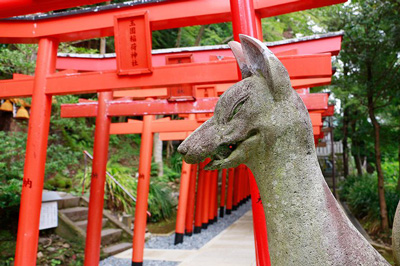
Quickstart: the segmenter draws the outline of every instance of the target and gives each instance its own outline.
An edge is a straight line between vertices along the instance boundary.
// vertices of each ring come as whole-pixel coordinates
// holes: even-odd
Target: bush
[[[162,182],[156,181],[151,181],[150,184],[148,204],[149,204],[149,211],[151,215],[149,219],[152,222],[156,222],[168,218],[172,215],[173,211],[173,200],[171,196],[171,191],[167,184]]]
[[[151,214],[150,221],[156,222],[163,219],[169,218],[173,212],[173,200],[171,196],[171,192],[167,184],[161,181],[156,177],[152,177],[150,183],[148,199],[148,209]],[[136,203],[108,176],[106,177],[105,196],[105,204],[110,210],[134,214]],[[137,198],[137,186],[138,180],[135,176],[137,169],[123,166],[117,163],[108,163],[107,171],[134,197]],[[90,185],[91,167],[86,174],[85,185],[85,191],[90,190]],[[77,176],[81,178],[81,183],[83,182],[84,172],[79,172]],[[80,185],[76,189],[76,194],[80,194],[81,190]]]
[[[360,219],[366,219],[372,223],[380,220],[380,212],[377,182],[377,174],[366,174],[362,176],[350,176],[340,184],[340,195],[348,204],[353,213]],[[398,170],[397,163],[391,162],[384,162],[382,166],[385,176],[385,184],[384,184],[388,215],[390,226],[392,225],[396,208],[400,198],[398,191],[396,190],[398,177],[397,168]]]

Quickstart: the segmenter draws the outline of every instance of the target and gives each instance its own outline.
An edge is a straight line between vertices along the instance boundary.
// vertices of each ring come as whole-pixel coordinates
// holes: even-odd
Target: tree
[[[365,107],[368,115],[369,123],[373,126],[374,152],[375,165],[378,178],[378,190],[380,206],[381,226],[383,230],[388,229],[389,225],[387,214],[384,187],[384,175],[381,165],[382,159],[381,138],[382,124],[388,123],[385,119],[388,108],[393,107],[394,101],[399,96],[400,68],[399,54],[400,48],[400,18],[399,14],[400,2],[391,0],[383,1],[367,0],[365,1],[353,1],[339,9],[334,7],[333,18],[330,25],[336,30],[338,26],[342,26],[344,31],[343,46],[339,58],[342,66],[340,70],[341,88],[347,91],[348,95],[355,97],[361,106]],[[346,75],[343,74],[346,69]]]

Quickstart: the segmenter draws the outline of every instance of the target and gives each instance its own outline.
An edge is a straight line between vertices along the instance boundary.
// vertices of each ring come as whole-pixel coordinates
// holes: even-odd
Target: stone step
[[[86,207],[72,207],[74,208],[69,208],[60,210],[60,212],[67,216],[71,221],[78,221],[87,220],[88,214],[88,208]]]
[[[88,220],[84,220],[80,221],[77,221],[75,224],[79,227],[84,230],[86,230],[87,226]],[[107,218],[103,218],[102,221],[102,227],[104,227],[108,220]]]
[[[126,242],[122,243],[117,243],[112,245],[106,246],[108,247],[103,248],[103,252],[108,256],[111,256],[119,253],[129,249],[132,248],[132,243],[129,243]]]
[[[80,202],[80,197],[77,197],[67,194],[64,196],[63,196],[61,200],[58,200],[58,209],[65,209],[74,207],[78,207]]]
[[[120,229],[109,228],[107,229],[103,229],[101,232],[101,244],[104,245],[108,245],[112,243],[118,242],[121,236],[122,232],[122,230]]]

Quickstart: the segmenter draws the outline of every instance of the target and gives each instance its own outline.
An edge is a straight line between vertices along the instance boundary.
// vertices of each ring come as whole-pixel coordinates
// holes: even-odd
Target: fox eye
[[[239,112],[246,101],[247,100],[247,96],[246,98],[241,101],[240,101],[234,106],[233,110],[230,115],[228,121],[229,121]]]

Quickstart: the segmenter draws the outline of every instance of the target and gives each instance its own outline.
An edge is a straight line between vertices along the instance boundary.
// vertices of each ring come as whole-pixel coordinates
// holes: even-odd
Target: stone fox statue
[[[260,193],[268,227],[268,240],[272,266],[285,266],[364,265],[368,266],[379,265],[390,265],[365,239],[350,222],[336,201],[326,183],[320,169],[315,151],[312,128],[307,109],[299,96],[292,88],[287,70],[272,52],[260,41],[251,37],[240,35],[241,44],[237,42],[229,43],[241,70],[243,79],[228,89],[221,97],[216,106],[214,116],[195,131],[179,146],[178,150],[188,163],[198,163],[208,157],[212,159],[205,169],[218,169],[235,167],[241,164],[246,164],[254,174]]]

